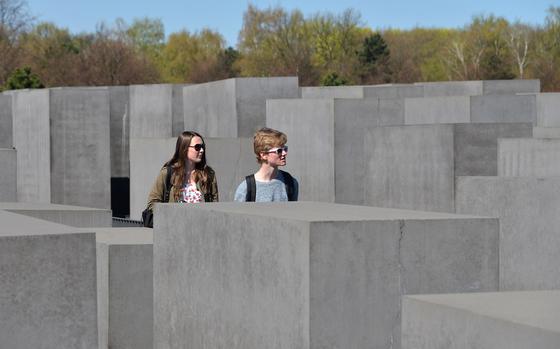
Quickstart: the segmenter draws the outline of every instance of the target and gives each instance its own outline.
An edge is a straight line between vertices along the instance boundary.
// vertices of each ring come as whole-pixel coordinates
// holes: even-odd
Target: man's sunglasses
[[[282,146],[284,147],[279,147],[273,148],[267,151],[266,153],[275,153],[279,155],[282,155],[283,152],[288,152],[288,146]]]
[[[201,149],[205,149],[205,145],[203,144],[196,144],[193,146],[188,146],[194,148],[196,152],[197,151],[200,151]]]

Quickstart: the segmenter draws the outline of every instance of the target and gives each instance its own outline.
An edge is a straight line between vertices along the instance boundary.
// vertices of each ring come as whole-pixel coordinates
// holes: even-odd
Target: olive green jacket
[[[165,166],[160,172],[156,179],[148,196],[148,201],[147,208],[153,211],[153,205],[158,202],[163,202],[164,198],[165,188],[165,182],[167,173],[167,169]],[[201,189],[197,182],[197,189],[203,194],[203,198],[205,202],[215,202],[219,201],[217,182],[215,173],[210,167],[209,170],[208,179],[210,183],[209,191],[206,192]],[[169,202],[173,202],[174,195],[176,191],[182,188],[177,189],[174,185],[171,185],[169,196]]]

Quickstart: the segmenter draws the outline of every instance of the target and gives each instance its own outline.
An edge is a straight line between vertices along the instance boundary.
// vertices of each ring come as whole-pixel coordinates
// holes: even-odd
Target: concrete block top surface
[[[94,208],[79,206],[65,205],[45,203],[16,202],[0,202],[0,210],[15,211],[35,210],[36,211],[93,211],[106,212],[111,210],[105,209]]]
[[[5,236],[18,236],[41,235],[55,235],[77,233],[77,229],[72,227],[26,216],[19,214],[0,210],[0,220],[3,224],[0,224],[0,237]]]
[[[98,228],[80,228],[80,231],[86,232],[87,231],[94,231],[96,234],[96,240],[98,243],[102,243],[110,245],[149,245],[153,244],[153,229],[140,227],[132,227],[112,228],[100,227]]]
[[[486,217],[435,212],[396,209],[338,204],[322,202],[295,202],[251,203],[223,202],[221,203],[209,203],[198,205],[189,205],[187,209],[191,209],[239,214],[262,216],[310,222],[358,221],[383,221],[406,220],[431,220],[474,219],[492,219],[492,217]],[[170,204],[158,204],[156,207],[156,213],[159,207],[185,207],[184,205]]]
[[[548,291],[499,292],[459,294],[417,295],[404,296],[410,299],[463,310],[484,316],[543,329],[555,332],[560,332],[560,290],[552,290]]]

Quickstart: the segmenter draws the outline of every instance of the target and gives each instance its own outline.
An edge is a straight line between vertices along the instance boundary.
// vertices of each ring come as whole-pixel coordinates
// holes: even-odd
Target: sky
[[[117,18],[123,18],[129,25],[136,18],[160,19],[164,25],[166,35],[184,30],[194,33],[207,27],[223,35],[229,46],[235,46],[243,20],[243,15],[250,3],[260,9],[279,6],[288,11],[299,9],[306,18],[318,13],[341,14],[347,7],[356,10],[361,16],[362,24],[373,29],[410,29],[417,26],[431,28],[459,28],[469,23],[474,15],[493,15],[503,17],[512,22],[517,20],[530,25],[543,25],[549,6],[560,6],[560,0],[395,0],[372,0],[368,1],[350,0],[283,0],[270,1],[206,0],[72,0],[27,0],[30,13],[40,21],[49,21],[62,28],[66,28],[73,34],[84,32],[92,33],[100,21],[112,25]]]

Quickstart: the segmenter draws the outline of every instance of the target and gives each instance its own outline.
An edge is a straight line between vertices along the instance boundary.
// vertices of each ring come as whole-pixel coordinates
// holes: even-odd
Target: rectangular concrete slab
[[[536,79],[516,79],[514,80],[482,80],[483,91],[483,95],[515,94],[520,93],[540,93],[540,80]]]
[[[537,111],[537,122],[536,122],[539,127],[560,127],[560,93],[541,93],[536,95]]]
[[[483,95],[483,85],[481,81],[447,81],[443,82],[418,82],[413,84],[424,88],[424,96],[427,97],[458,96],[468,96]]]
[[[483,214],[500,218],[500,290],[560,289],[560,273],[558,267],[558,257],[560,253],[560,237],[559,233],[560,221],[560,178],[510,177],[458,177],[456,183],[456,209],[459,214]]]
[[[17,155],[15,149],[0,149],[0,201],[11,202],[17,201],[17,191],[16,193],[17,185],[17,162]]]
[[[110,137],[109,94],[107,87],[99,88],[59,88],[51,89],[50,99],[51,167],[51,202],[58,204],[75,205],[110,209],[111,205],[110,188],[111,167],[110,152]]]
[[[507,177],[518,176],[536,176],[540,177],[549,176],[560,176],[560,139],[541,139],[519,138],[513,138],[511,139],[500,139],[498,142],[498,175]]]
[[[361,192],[364,205],[448,212],[453,212],[454,160],[454,142],[453,125],[428,125],[424,126],[392,126],[371,128],[366,131],[364,140],[366,171],[363,190]]]
[[[206,137],[228,138],[245,137],[253,137],[255,131],[265,126],[266,114],[266,100],[277,98],[299,98],[298,77],[274,77],[272,78],[236,78],[188,86],[183,89],[184,121],[188,128],[196,130]]]
[[[411,124],[409,125],[420,124],[453,123],[466,123],[470,122],[470,97],[466,96],[453,96],[451,97],[408,98],[405,99],[405,124]]]
[[[11,148],[14,146],[13,141],[13,132],[12,101],[12,97],[10,94],[0,93],[0,148]]]
[[[389,85],[367,86],[363,86],[364,92],[364,98],[370,98],[391,99],[399,98],[424,97],[424,90],[422,86],[417,86],[410,84],[387,84]]]
[[[536,123],[536,97],[533,93],[529,95],[497,95],[471,96],[471,105],[470,109],[471,115],[470,119],[472,123],[496,123],[519,122],[525,122]]]
[[[172,85],[168,84],[153,84],[151,85],[133,85],[129,86],[130,98],[129,96],[130,110],[130,138],[153,138],[172,137]]]
[[[322,86],[318,87],[301,87],[301,98],[306,99],[332,99],[336,98],[343,99],[347,98],[358,99],[364,98],[364,90],[363,86]]]
[[[0,202],[0,210],[3,210],[28,216],[73,227],[110,227],[112,218],[110,210],[75,206],[35,203],[14,203]]]
[[[534,127],[533,130],[533,137],[536,138],[551,138],[556,139],[560,138],[560,127]]]
[[[14,146],[17,150],[17,189],[18,201],[51,203],[51,158],[50,153],[51,147],[50,124],[50,92],[47,88],[38,90],[23,90],[11,92],[12,97]]]
[[[100,309],[99,323],[102,324],[103,340],[106,348],[153,348],[153,285],[152,256],[153,230],[146,228],[94,228],[97,244],[97,260],[98,266],[105,266],[104,272],[98,273],[98,304],[104,309]]]
[[[154,289],[154,348],[194,346],[241,348],[325,348],[400,347],[400,299],[403,294],[498,290],[498,223],[496,219],[438,213],[387,209],[313,202],[291,202],[287,203],[215,203],[191,206],[167,204],[157,206],[154,233],[154,285],[160,285]]]
[[[172,87],[172,131],[171,135],[176,136],[183,132],[186,128],[185,129],[184,116],[183,93],[183,88],[191,84],[173,84]]]
[[[0,281],[0,337],[4,348],[98,348],[96,295],[96,262],[95,235],[91,233],[76,233],[75,228],[44,221],[0,210]]]
[[[233,197],[238,184],[248,175],[257,171],[258,165],[253,150],[252,139],[246,138],[205,138],[207,163],[216,171],[220,201],[233,201]],[[171,158],[175,149],[176,138],[166,138],[164,139],[131,139],[131,146],[130,209],[130,217],[137,220],[141,219],[141,212],[146,208],[148,195],[155,180],[164,163]]]
[[[129,177],[129,148],[130,128],[129,86],[109,86],[110,130],[110,146],[111,168],[111,177]]]
[[[443,348],[456,349],[479,348],[511,349],[532,348],[558,348],[560,344],[560,291],[534,291],[532,292],[492,292],[486,293],[408,296],[403,297],[403,349],[424,349]]]

